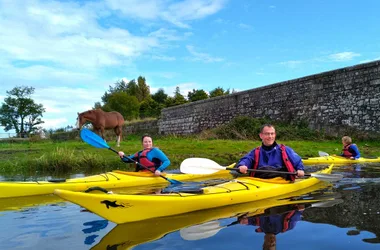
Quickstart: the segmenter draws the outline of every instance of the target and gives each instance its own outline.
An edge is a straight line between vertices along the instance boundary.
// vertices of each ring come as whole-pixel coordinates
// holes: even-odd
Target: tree
[[[139,117],[139,110],[140,106],[138,101],[136,97],[135,96],[131,96],[124,92],[118,92],[109,96],[108,102],[104,105],[103,110],[106,111],[117,111],[123,116],[125,120],[131,120]]]
[[[138,87],[135,80],[134,79],[130,81],[127,85],[126,93],[130,95],[131,96],[135,96],[137,99]]]
[[[164,104],[166,100],[168,97],[168,96],[161,87],[156,93],[152,95],[152,99],[158,103],[160,104]]]
[[[186,103],[188,103],[187,102],[185,98],[180,92],[180,88],[177,86],[175,91],[174,93],[174,97],[168,97],[166,101],[166,105],[167,107],[179,105]]]
[[[95,102],[94,105],[93,109],[101,109],[102,107],[101,103],[99,102]]]
[[[153,117],[158,117],[160,114],[162,107],[163,109],[163,104],[160,104],[151,98],[149,98],[140,103],[140,118]]]
[[[192,89],[194,90],[192,92],[188,92],[188,99],[190,102],[194,102],[200,100],[208,99],[208,95],[203,89],[199,90]]]
[[[140,103],[141,102],[145,100],[149,97],[150,97],[150,88],[146,83],[145,77],[139,76],[137,82],[138,89],[137,90],[137,94],[136,96]]]
[[[34,131],[38,130],[38,125],[44,123],[41,119],[42,115],[45,110],[42,104],[37,104],[30,97],[34,92],[35,88],[31,87],[19,86],[21,87],[16,87],[11,90],[6,92],[8,96],[4,99],[4,103],[2,105],[0,109],[0,122],[1,126],[4,126],[4,130],[7,131],[14,129],[18,136],[28,135]]]
[[[227,95],[231,93],[230,92],[228,88],[225,92],[223,88],[219,87],[215,88],[214,90],[210,91],[209,96],[211,98],[219,96]]]

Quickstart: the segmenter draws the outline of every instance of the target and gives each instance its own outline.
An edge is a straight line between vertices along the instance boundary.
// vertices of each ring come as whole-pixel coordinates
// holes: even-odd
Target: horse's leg
[[[121,127],[117,126],[119,127],[117,127],[114,129],[115,133],[117,136],[117,147],[121,146],[120,145],[121,137],[122,130]]]
[[[104,127],[100,127],[100,131],[101,137],[102,137],[104,141],[106,141],[104,135]]]

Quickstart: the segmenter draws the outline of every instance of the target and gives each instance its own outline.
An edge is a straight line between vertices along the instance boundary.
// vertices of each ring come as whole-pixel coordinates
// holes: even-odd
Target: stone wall
[[[380,61],[374,61],[369,63],[353,66],[295,79],[224,96],[163,109],[158,124],[158,133],[163,134],[188,134],[197,133],[205,129],[209,129],[228,122],[233,118],[237,116],[262,117],[266,116],[274,120],[292,121],[301,120],[308,122],[311,128],[336,133],[342,126],[368,132],[380,130]]]
[[[158,134],[158,127],[157,120],[151,120],[147,121],[142,121],[131,123],[123,127],[123,133],[124,135],[131,134],[142,134],[146,133],[151,134]]]

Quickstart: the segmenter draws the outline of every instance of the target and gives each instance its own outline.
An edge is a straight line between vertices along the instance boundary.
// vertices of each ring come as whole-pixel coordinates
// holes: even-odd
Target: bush
[[[211,130],[203,131],[200,136],[205,139],[229,139],[252,140],[260,140],[259,136],[260,130],[262,125],[267,124],[271,124],[276,127],[277,139],[286,140],[308,140],[325,139],[326,137],[324,132],[312,130],[308,128],[308,124],[304,121],[299,121],[292,124],[279,121],[273,121],[268,118],[253,118],[244,116],[240,116],[233,119],[227,124],[223,125]]]
[[[77,130],[71,130],[73,131],[63,132],[57,132],[53,133],[50,135],[50,139],[55,142],[59,141],[63,141],[79,139],[79,131]]]

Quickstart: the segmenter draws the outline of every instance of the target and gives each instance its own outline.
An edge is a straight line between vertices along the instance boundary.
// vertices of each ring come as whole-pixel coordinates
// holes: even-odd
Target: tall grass
[[[277,141],[292,147],[302,158],[317,156],[319,150],[334,154],[339,154],[342,147],[340,136],[332,137],[320,132],[308,129],[306,123],[289,124],[274,122],[267,119],[256,119],[244,117],[238,117],[230,123],[211,130],[204,131],[198,135],[184,136],[154,136],[154,145],[159,148],[172,160],[169,169],[176,169],[185,158],[200,157],[212,159],[222,165],[228,165],[239,160],[244,155],[257,146],[261,144],[258,134],[262,124],[269,123],[276,125]],[[133,170],[132,164],[124,164],[117,155],[109,150],[95,148],[77,139],[67,140],[43,140],[15,142],[0,142],[0,176],[33,176],[37,174],[44,175],[60,175],[64,173],[96,173],[114,169]],[[141,150],[140,135],[125,135],[121,143],[121,147],[117,149],[114,141],[108,141],[109,145],[115,149],[123,151],[127,154],[131,154]],[[355,139],[355,135],[351,135],[361,151],[363,156],[380,156],[380,140],[375,140],[364,141]]]

